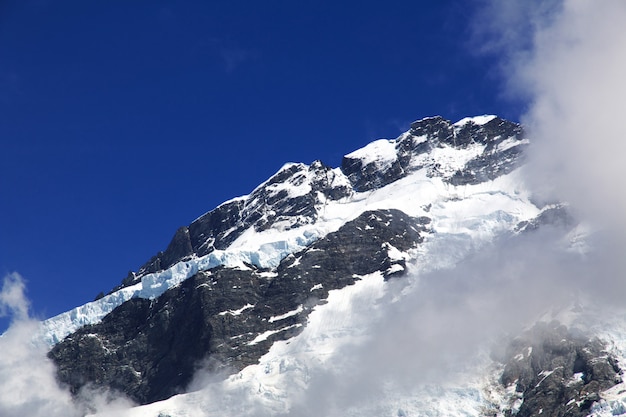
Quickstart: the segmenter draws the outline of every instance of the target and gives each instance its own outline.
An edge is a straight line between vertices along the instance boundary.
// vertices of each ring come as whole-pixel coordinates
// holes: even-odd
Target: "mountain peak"
[[[344,156],[340,169],[329,167],[317,159],[310,164],[288,163],[247,195],[224,203],[177,230],[170,244],[110,294],[43,323],[44,338],[54,347],[50,354],[59,367],[59,378],[77,391],[87,383],[115,388],[143,404],[165,399],[182,390],[191,380],[198,363],[209,360],[211,372],[227,369],[240,373],[225,383],[268,385],[281,378],[294,378],[304,386],[306,377],[300,372],[324,362],[320,355],[339,355],[341,343],[357,328],[355,314],[346,310],[355,288],[370,288],[371,307],[374,311],[390,280],[410,280],[412,275],[453,266],[472,252],[499,237],[532,233],[532,226],[552,221],[532,201],[516,174],[528,142],[520,125],[492,116],[465,118],[455,124],[439,116],[414,122],[409,130],[395,139],[380,139]],[[318,323],[320,313],[334,317]],[[270,401],[287,401],[280,395]],[[278,366],[280,377],[271,372]],[[297,339],[301,342],[276,344]],[[292,369],[285,363],[297,363]],[[281,391],[273,386],[268,391]]]
[[[454,126],[459,127],[466,125],[466,124],[471,123],[477,125],[483,125],[498,117],[495,115],[480,115],[482,116],[466,117],[460,120],[453,124]]]
[[[356,151],[344,156],[341,169],[350,180],[356,191],[372,190],[396,181],[412,172],[426,168],[430,176],[442,176],[445,181],[456,184],[491,180],[514,169],[520,161],[521,152],[526,144],[521,126],[494,116],[481,116],[462,119],[457,125],[439,116],[422,119],[411,124],[410,129],[394,140],[378,140]],[[495,160],[505,160],[500,164],[495,164]]]

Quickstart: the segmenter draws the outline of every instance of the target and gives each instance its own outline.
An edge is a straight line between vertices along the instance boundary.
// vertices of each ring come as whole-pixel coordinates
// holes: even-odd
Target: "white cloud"
[[[39,322],[30,318],[28,314],[30,304],[25,295],[25,282],[19,274],[13,273],[5,276],[0,298],[0,311],[5,315],[12,316],[12,325],[0,338],[0,417],[76,417],[85,415],[88,410],[105,410],[130,406],[129,402],[118,396],[114,396],[107,392],[91,391],[83,393],[78,400],[74,400],[69,391],[58,384],[55,377],[56,369],[52,361],[47,358],[47,346],[35,342],[33,336],[39,332]]]
[[[369,329],[370,338],[367,343],[347,348],[338,357],[344,362],[313,376],[309,387],[297,409],[299,415],[342,415],[352,407],[375,402],[390,385],[395,390],[451,380],[455,372],[471,361],[474,354],[505,333],[515,334],[544,314],[569,305],[578,297],[598,306],[616,307],[622,304],[626,291],[624,254],[626,250],[626,124],[623,115],[626,96],[626,29],[626,3],[622,0],[600,0],[509,1],[491,0],[478,2],[483,6],[474,23],[479,48],[484,52],[499,54],[509,96],[526,101],[528,110],[522,119],[534,143],[525,173],[538,197],[569,202],[577,217],[593,224],[599,232],[590,238],[593,250],[585,255],[564,250],[563,231],[545,230],[509,241],[502,240],[467,259],[451,270],[443,270],[421,277],[419,287],[401,301],[385,308],[380,320]]]
[[[609,227],[619,227],[621,233],[626,232],[626,198],[624,154],[626,150],[626,125],[624,121],[624,102],[626,95],[626,84],[623,79],[626,72],[626,31],[622,23],[626,21],[626,3],[619,0],[605,0],[598,2],[572,0],[565,2],[564,11],[553,25],[537,33],[533,58],[521,69],[520,80],[533,94],[532,108],[524,119],[536,140],[531,168],[543,174],[544,178],[535,178],[535,183],[550,181],[554,186],[554,192],[571,203],[593,222]]]
[[[59,387],[54,378],[54,366],[45,356],[45,350],[32,344],[32,336],[37,330],[37,323],[27,320],[15,322],[7,332],[0,339],[0,393],[0,415],[8,417],[20,417],[27,416],[36,417],[77,416],[81,415],[72,403],[71,394]]]
[[[0,317],[12,316],[16,320],[24,320],[28,318],[28,316],[30,305],[25,296],[25,283],[19,274],[14,273],[7,275],[4,279],[2,289],[0,293]]]
[[[47,359],[45,347],[34,344],[32,339],[38,328],[38,323],[28,317],[29,302],[24,295],[25,284],[19,274],[13,273],[5,277],[0,298],[0,309],[3,314],[12,316],[12,325],[0,338],[0,407],[0,415],[8,417],[18,417],[29,416],[33,417],[44,416],[54,417],[59,416],[73,417],[81,415],[72,403],[71,395],[59,387],[54,377],[55,372],[53,364]]]
[[[341,415],[352,407],[375,402],[390,383],[396,389],[449,379],[459,366],[468,362],[474,353],[503,333],[516,330],[554,307],[566,304],[581,293],[605,301],[621,301],[626,291],[623,239],[626,233],[626,192],[623,183],[626,178],[626,122],[622,121],[626,94],[626,29],[626,2],[622,0],[598,0],[506,1],[481,1],[484,8],[474,23],[483,50],[500,54],[509,92],[527,101],[529,110],[523,117],[534,143],[527,172],[529,180],[543,198],[569,201],[581,217],[608,228],[611,233],[598,241],[601,249],[583,258],[558,250],[559,240],[548,231],[511,241],[498,241],[491,248],[464,261],[456,268],[420,277],[420,286],[399,301],[383,307],[379,319],[370,323],[368,343],[346,347],[337,355],[334,369],[324,369],[312,373],[308,388],[292,411],[298,415]],[[83,409],[54,380],[54,368],[41,349],[29,343],[35,324],[28,317],[28,303],[24,296],[24,285],[18,275],[7,277],[0,298],[0,312],[14,311],[15,323],[0,340],[0,416],[79,416]],[[94,407],[103,411],[110,403],[97,401]],[[249,414],[258,412],[251,405]]]
[[[626,177],[626,164],[623,156],[626,151],[626,130],[623,113],[626,90],[624,79],[626,72],[626,31],[623,24],[626,20],[626,2],[619,0],[590,1],[586,0],[528,1],[523,2],[492,0],[483,3],[485,7],[476,20],[477,39],[501,56],[503,72],[510,94],[527,102],[528,111],[522,118],[534,141],[528,173],[530,181],[543,196],[555,197],[571,203],[581,216],[601,226],[618,227],[623,235],[626,229],[626,194],[623,182]]]
[[[425,410],[435,410],[439,406],[428,403],[437,400],[444,401],[442,392],[449,387],[458,392],[477,372],[485,373],[485,359],[494,347],[506,345],[507,337],[518,335],[524,327],[559,308],[571,305],[582,290],[594,288],[598,283],[586,274],[575,274],[587,265],[577,254],[561,251],[562,230],[550,229],[519,237],[500,239],[465,259],[454,268],[439,270],[416,277],[418,285],[395,293],[391,287],[389,297],[378,305],[378,315],[374,314],[374,306],[363,306],[369,309],[365,341],[345,346],[333,355],[332,367],[312,371],[308,388],[289,415],[316,416],[363,415],[363,410],[369,410],[364,415],[374,415],[377,408],[389,403],[392,397],[411,398],[423,396]],[[402,285],[402,281],[392,282],[385,285]]]

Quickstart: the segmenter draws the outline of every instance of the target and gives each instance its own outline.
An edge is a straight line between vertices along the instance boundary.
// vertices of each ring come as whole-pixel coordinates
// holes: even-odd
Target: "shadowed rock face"
[[[544,210],[535,218],[528,221],[520,222],[516,227],[516,232],[521,233],[527,233],[536,231],[546,226],[565,228],[570,228],[575,226],[576,222],[566,206],[562,205],[555,205],[554,207],[550,207]]]
[[[397,210],[378,210],[365,213],[301,252],[285,258],[275,271],[269,272],[251,268],[244,270],[217,268],[199,273],[166,292],[155,300],[133,299],[121,305],[97,324],[83,327],[55,346],[49,354],[58,366],[58,378],[75,392],[88,383],[120,390],[137,402],[144,404],[167,398],[181,391],[190,381],[198,366],[202,364],[215,371],[234,373],[259,360],[276,340],[285,340],[299,333],[306,324],[307,316],[317,304],[327,298],[329,291],[351,285],[362,276],[378,271],[386,277],[404,275],[406,266],[404,260],[390,257],[388,252],[394,249],[405,251],[418,246],[427,230],[428,218],[413,218]],[[270,331],[275,332],[265,338],[259,336]]]
[[[615,359],[608,354],[605,346],[599,339],[590,339],[586,336],[573,334],[565,327],[556,322],[549,323],[540,323],[521,337],[513,341],[507,352],[505,368],[501,378],[502,384],[506,387],[513,385],[518,397],[523,401],[516,414],[509,410],[506,415],[515,415],[521,417],[528,417],[537,415],[582,417],[588,415],[593,402],[599,400],[601,392],[621,382],[621,372]]]

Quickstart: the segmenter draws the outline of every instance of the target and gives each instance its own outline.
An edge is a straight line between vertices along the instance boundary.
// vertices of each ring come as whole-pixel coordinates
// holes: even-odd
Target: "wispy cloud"
[[[235,42],[219,37],[213,37],[202,43],[202,47],[207,49],[205,51],[214,56],[217,62],[225,72],[230,74],[245,65],[259,58],[259,52],[248,48],[243,47]]]
[[[10,316],[17,321],[23,321],[28,319],[30,304],[25,295],[25,285],[24,281],[20,275],[16,273],[13,273],[5,276],[1,292],[0,293],[0,317]]]

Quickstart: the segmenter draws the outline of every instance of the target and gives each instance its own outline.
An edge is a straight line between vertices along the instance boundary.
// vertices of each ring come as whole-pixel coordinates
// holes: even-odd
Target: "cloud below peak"
[[[131,402],[107,392],[89,391],[74,399],[68,390],[60,386],[56,379],[56,369],[52,361],[47,358],[47,346],[33,340],[33,336],[39,332],[40,323],[29,316],[30,303],[25,294],[25,282],[19,273],[12,273],[5,276],[0,297],[0,313],[12,317],[12,323],[8,330],[0,336],[0,410],[0,417],[80,417],[91,411],[127,408]]]

